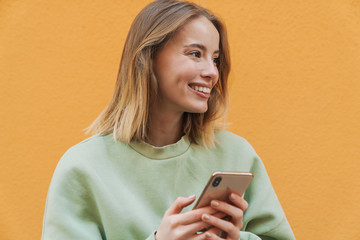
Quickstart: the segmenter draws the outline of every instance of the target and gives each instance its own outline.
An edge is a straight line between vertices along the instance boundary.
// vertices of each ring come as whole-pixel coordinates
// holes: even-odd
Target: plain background
[[[196,2],[212,10],[224,20],[228,29],[232,57],[231,88],[231,105],[227,119],[231,124],[228,129],[246,138],[253,146],[265,164],[273,184],[297,239],[360,239],[359,220],[360,185],[359,163],[360,149],[360,1],[336,0],[249,1],[241,0],[200,0]],[[82,130],[93,121],[109,101],[112,94],[124,41],[131,23],[136,15],[149,1],[145,0],[105,0],[79,1],[1,0],[0,5],[0,133],[1,160],[0,175],[0,239],[39,239],[42,231],[42,220],[48,187],[58,160],[69,147],[86,138]]]

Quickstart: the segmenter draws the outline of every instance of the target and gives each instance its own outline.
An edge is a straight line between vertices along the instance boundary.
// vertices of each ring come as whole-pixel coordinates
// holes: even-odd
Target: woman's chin
[[[196,108],[194,108],[187,112],[194,113],[200,113],[198,114],[205,113],[208,109],[207,103],[206,106],[203,106],[199,107],[199,106]]]

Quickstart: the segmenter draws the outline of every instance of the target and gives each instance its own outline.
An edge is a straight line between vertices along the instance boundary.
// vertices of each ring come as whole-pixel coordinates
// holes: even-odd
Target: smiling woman
[[[174,143],[184,134],[188,136],[192,142],[205,146],[214,146],[215,142],[214,133],[215,121],[221,117],[226,110],[228,103],[228,95],[227,82],[230,66],[227,36],[224,25],[214,16],[201,7],[183,2],[173,1],[155,1],[143,9],[135,19],[129,32],[124,48],[117,81],[113,98],[106,108],[90,128],[96,133],[105,134],[113,133],[114,139],[129,143],[132,140],[140,140],[159,146]],[[196,93],[199,98],[197,104],[193,102],[191,108],[197,107],[196,111],[182,107],[176,106],[170,112],[179,112],[175,115],[161,114],[169,104],[174,104],[174,98],[177,98],[176,102],[187,103],[187,108],[195,96],[190,93]],[[167,138],[160,142],[165,136],[152,138],[151,133],[163,133],[164,126],[167,126],[166,134]],[[199,91],[199,87],[212,89],[212,94],[208,95]],[[159,123],[166,116],[166,120]],[[167,119],[170,115],[172,119]],[[154,143],[155,138],[158,143]],[[197,91],[193,91],[197,87]]]
[[[112,100],[90,128],[97,134],[71,148],[62,158],[54,174],[49,190],[44,220],[43,239],[192,239],[196,240],[205,239],[295,239],[271,184],[262,162],[246,140],[229,132],[216,128],[216,121],[223,113],[227,106],[227,82],[230,66],[225,27],[217,18],[206,10],[192,3],[170,0],[158,0],[145,7],[135,19],[125,44],[115,91]],[[244,197],[233,192],[228,195],[229,201],[213,200],[209,206],[188,210],[213,171],[236,171],[253,172],[255,177]]]

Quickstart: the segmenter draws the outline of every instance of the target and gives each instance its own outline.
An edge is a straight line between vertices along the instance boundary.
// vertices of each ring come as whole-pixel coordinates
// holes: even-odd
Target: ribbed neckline
[[[190,146],[190,142],[186,136],[183,136],[179,141],[173,144],[168,145],[161,147],[156,147],[149,144],[145,142],[131,141],[129,145],[137,152],[146,157],[149,158],[156,160],[163,160],[171,158],[182,155],[183,154],[187,151]]]

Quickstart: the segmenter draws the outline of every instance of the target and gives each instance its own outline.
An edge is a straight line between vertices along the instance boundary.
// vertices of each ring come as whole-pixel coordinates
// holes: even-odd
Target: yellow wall
[[[229,129],[250,141],[264,162],[289,220],[298,239],[358,239],[360,235],[359,221],[360,185],[360,140],[360,2],[347,0],[240,1],[230,0],[201,0],[197,2],[215,11],[225,20],[229,31],[233,66],[232,70],[231,107],[228,119],[232,124]],[[85,138],[82,131],[100,112],[109,100],[112,93],[123,43],[132,20],[138,12],[148,1],[124,0],[120,1],[108,0],[79,1],[1,0],[0,5],[0,133],[1,158],[0,183],[0,239],[39,239],[47,190],[54,169],[60,157],[70,146]]]

